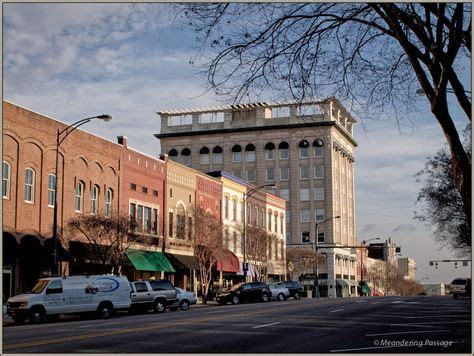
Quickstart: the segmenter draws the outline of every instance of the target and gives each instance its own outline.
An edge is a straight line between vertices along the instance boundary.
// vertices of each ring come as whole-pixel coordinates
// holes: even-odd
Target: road
[[[46,323],[42,325],[3,325],[3,353],[212,353],[296,353],[359,352],[368,353],[395,352],[452,353],[456,352],[467,353],[471,352],[471,307],[469,299],[419,296],[415,297],[372,297],[337,299],[303,299],[298,301],[290,300],[279,302],[218,306],[195,307],[186,312],[178,311],[161,314],[119,315],[107,320],[83,320],[74,317],[64,321]]]

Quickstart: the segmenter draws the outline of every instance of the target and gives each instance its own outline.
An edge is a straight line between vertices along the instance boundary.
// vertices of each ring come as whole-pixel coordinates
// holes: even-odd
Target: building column
[[[335,266],[335,252],[333,251],[328,251],[327,254],[326,261],[326,265],[328,277],[328,297],[331,298],[336,298],[336,284],[335,273],[336,275]]]

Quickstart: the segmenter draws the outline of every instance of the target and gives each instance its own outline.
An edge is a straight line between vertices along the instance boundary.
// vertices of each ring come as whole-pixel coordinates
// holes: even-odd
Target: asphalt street
[[[37,325],[23,325],[3,324],[3,353],[235,353],[326,353],[330,352],[369,353],[471,353],[471,304],[469,299],[455,299],[448,297],[372,297],[337,299],[307,299],[278,302],[235,305],[194,307],[187,311],[167,312],[163,314],[147,314],[131,315],[124,313],[107,320],[85,320],[74,318]]]

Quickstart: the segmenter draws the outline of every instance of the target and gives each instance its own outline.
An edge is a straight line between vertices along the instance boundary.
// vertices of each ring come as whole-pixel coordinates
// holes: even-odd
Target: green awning
[[[336,283],[340,285],[341,287],[345,288],[349,288],[349,285],[347,281],[343,279],[336,279]]]
[[[166,256],[161,252],[127,249],[125,253],[137,271],[157,271],[172,272],[176,272],[174,268]]]

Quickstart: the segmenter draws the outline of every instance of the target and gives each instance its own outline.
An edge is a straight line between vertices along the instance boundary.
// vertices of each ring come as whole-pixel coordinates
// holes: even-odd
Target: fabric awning
[[[184,269],[195,270],[199,270],[199,265],[198,261],[195,256],[184,255],[167,253],[166,255],[170,258],[173,264],[176,269]]]
[[[340,285],[341,285],[341,287],[345,288],[349,288],[349,285],[347,281],[343,279],[336,279],[336,283]]]
[[[172,272],[176,272],[176,271],[169,261],[167,257],[161,252],[127,249],[125,253],[137,271],[157,271]]]
[[[217,259],[217,264],[216,268],[218,271],[229,272],[239,272],[240,268],[240,263],[236,255],[229,250],[224,248],[220,248],[213,251]]]

